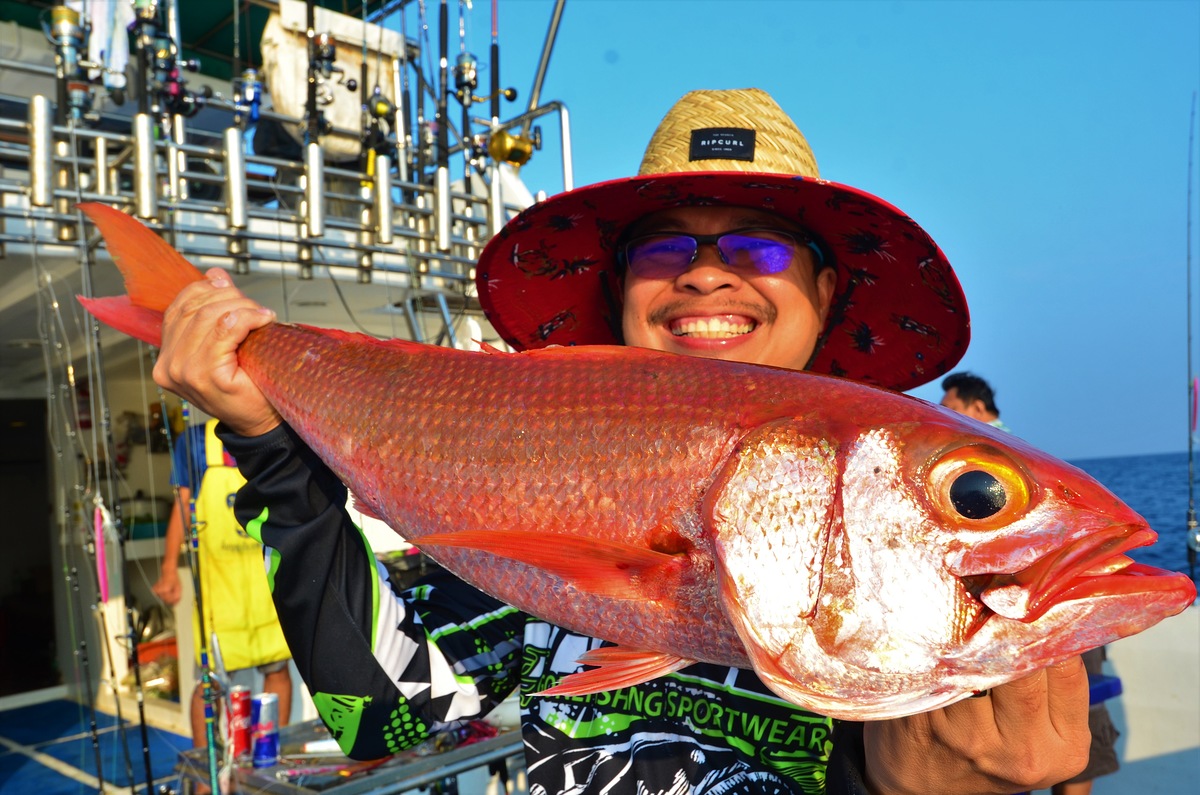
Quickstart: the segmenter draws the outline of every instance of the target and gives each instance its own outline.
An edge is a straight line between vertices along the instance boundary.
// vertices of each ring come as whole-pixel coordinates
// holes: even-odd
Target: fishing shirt
[[[603,642],[544,622],[492,598],[440,569],[405,591],[396,587],[345,510],[346,488],[286,424],[260,436],[243,439],[220,428],[220,435],[248,481],[235,500],[238,520],[264,545],[270,588],[293,658],[320,715],[345,754],[364,761],[390,755],[486,714],[513,692],[518,692],[529,790],[536,795],[603,793],[607,795],[777,795],[788,794],[867,795],[862,783],[862,730],[806,711],[771,694],[752,671],[701,663],[635,686],[578,697],[533,696],[580,669],[579,655]]]

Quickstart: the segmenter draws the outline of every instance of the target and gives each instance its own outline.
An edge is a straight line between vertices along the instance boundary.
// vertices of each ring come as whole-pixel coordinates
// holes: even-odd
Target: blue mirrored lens
[[[625,250],[630,270],[641,278],[674,278],[686,271],[695,257],[698,245],[694,238],[684,235],[646,237],[631,242]]]
[[[779,273],[787,269],[791,265],[794,255],[794,247],[791,239],[781,235],[774,235],[768,232],[757,232],[753,234],[726,234],[719,239],[718,246],[724,261],[733,267],[755,271],[763,275]]]

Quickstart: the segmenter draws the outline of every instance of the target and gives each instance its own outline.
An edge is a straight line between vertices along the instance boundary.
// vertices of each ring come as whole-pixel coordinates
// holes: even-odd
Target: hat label
[[[754,129],[730,128],[706,128],[692,131],[689,153],[689,160],[693,161],[711,159],[726,159],[750,161],[754,160],[756,133]]]

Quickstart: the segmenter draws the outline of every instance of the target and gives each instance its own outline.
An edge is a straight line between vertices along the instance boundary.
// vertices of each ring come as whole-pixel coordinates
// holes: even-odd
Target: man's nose
[[[688,269],[678,278],[677,283],[681,288],[706,293],[712,292],[723,287],[734,287],[741,283],[741,278],[737,271],[724,262],[715,243],[705,243],[698,246],[696,257]]]

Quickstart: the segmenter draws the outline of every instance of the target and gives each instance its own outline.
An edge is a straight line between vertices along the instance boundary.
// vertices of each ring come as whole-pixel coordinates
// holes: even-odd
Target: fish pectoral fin
[[[352,500],[351,509],[361,514],[362,516],[380,521],[384,521],[380,511],[371,503],[361,498],[356,495],[352,495]]]
[[[533,695],[555,695],[578,696],[637,685],[682,669],[694,663],[694,660],[667,653],[625,648],[618,646],[608,646],[590,650],[580,657],[578,662],[597,667],[563,677],[558,684]]]
[[[414,542],[422,549],[441,546],[475,549],[541,569],[562,579],[581,591],[617,599],[636,600],[652,599],[670,592],[672,583],[677,583],[691,564],[687,555],[669,554],[627,544],[571,535],[519,530],[491,530],[487,531],[460,531],[422,536]]]

